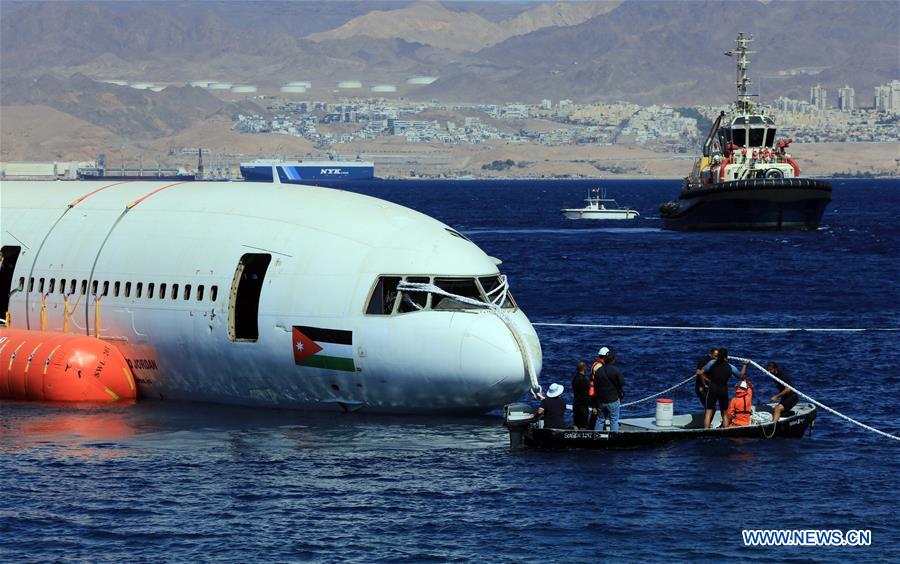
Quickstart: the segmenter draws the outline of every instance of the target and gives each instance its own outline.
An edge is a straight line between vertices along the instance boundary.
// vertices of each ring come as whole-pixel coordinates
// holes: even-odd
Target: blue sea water
[[[821,412],[811,439],[680,442],[660,447],[600,452],[511,451],[498,414],[474,418],[395,417],[325,414],[155,402],[126,407],[93,407],[0,402],[0,561],[158,561],[507,561],[800,560],[900,561],[897,491],[900,486],[900,445]],[[577,206],[597,181],[386,181],[345,187],[410,206],[454,226],[503,263],[514,297],[533,322],[614,325],[887,329],[900,327],[900,180],[839,180],[819,231],[784,233],[680,233],[661,230],[657,207],[677,194],[677,181],[609,181],[603,181],[609,195],[643,215],[628,223],[562,220],[558,208]],[[711,346],[726,346],[735,354],[782,363],[800,389],[839,410],[896,435],[900,430],[900,340],[897,332],[750,332],[619,329],[538,326],[544,357],[543,383],[569,383],[574,365],[604,345],[617,350],[629,400],[653,393],[689,376],[699,356]],[[743,528],[872,530],[871,547],[746,548],[740,536]],[[674,393],[676,410],[696,407],[689,386]],[[772,385],[756,376],[761,396],[775,394]],[[646,415],[653,405],[622,414]]]

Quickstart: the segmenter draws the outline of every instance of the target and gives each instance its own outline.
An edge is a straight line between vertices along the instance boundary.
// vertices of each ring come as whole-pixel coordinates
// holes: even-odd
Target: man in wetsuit
[[[792,383],[787,374],[774,362],[769,362],[767,366],[767,371],[786,383],[788,386],[775,382],[779,392],[771,398],[771,402],[780,402],[774,407],[773,420],[777,422],[784,413],[791,410],[796,404],[799,398],[796,392],[790,386]]]
[[[716,357],[718,352],[716,348],[712,348],[707,355],[705,355],[698,360],[696,368],[695,393],[701,405],[705,410],[706,406],[706,401],[708,393],[708,386],[705,382],[703,376],[703,368],[710,360],[714,360]]]
[[[712,420],[716,404],[718,404],[723,423],[727,420],[727,411],[729,403],[728,390],[728,383],[731,376],[743,378],[746,373],[746,367],[748,363],[745,363],[740,371],[728,362],[728,353],[727,349],[719,347],[716,359],[708,362],[700,372],[709,389],[705,405],[704,428],[709,428]]]

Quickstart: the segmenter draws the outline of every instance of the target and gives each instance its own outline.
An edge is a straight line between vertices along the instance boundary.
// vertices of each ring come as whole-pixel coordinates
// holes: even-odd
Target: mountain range
[[[858,105],[870,105],[872,87],[900,77],[900,3],[894,1],[676,1],[642,0],[578,2],[458,2],[370,0],[334,2],[116,1],[99,2],[0,2],[0,105],[43,105],[121,134],[154,137],[173,133],[222,109],[231,99],[205,90],[182,86],[193,79],[258,85],[260,92],[275,92],[281,83],[297,79],[314,82],[308,98],[329,99],[338,80],[359,80],[367,87],[376,84],[397,84],[399,98],[453,102],[537,102],[544,98],[592,102],[630,101],[645,104],[723,104],[734,96],[734,61],[720,54],[733,46],[738,31],[755,34],[750,74],[764,102],[783,95],[806,100],[810,86],[820,83],[832,90],[846,83],[856,88]],[[103,82],[112,80],[143,81],[176,85],[161,92],[141,91]],[[408,85],[405,79],[418,75],[437,77],[430,85]]]

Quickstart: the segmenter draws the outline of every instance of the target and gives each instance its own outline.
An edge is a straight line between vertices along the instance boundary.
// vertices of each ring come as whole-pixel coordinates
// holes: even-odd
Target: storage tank
[[[380,93],[392,93],[397,92],[397,87],[393,85],[381,84],[383,85],[377,85],[370,88],[371,92]]]
[[[232,83],[222,82],[214,82],[209,84],[208,88],[212,90],[230,90],[232,86]]]
[[[307,88],[303,86],[293,85],[285,85],[280,88],[280,92],[285,93],[306,93]]]
[[[258,88],[254,85],[235,85],[229,90],[233,93],[256,93]]]
[[[346,81],[342,81],[337,83],[337,88],[342,89],[358,89],[362,88],[362,84],[360,81],[352,80],[348,80]]]
[[[311,82],[309,81],[291,81],[285,83],[284,86],[295,86],[307,88],[311,88]]]
[[[437,77],[425,76],[415,76],[417,77],[412,77],[407,80],[407,84],[414,85],[427,85],[431,84],[437,80]]]
[[[149,89],[155,86],[152,82],[134,82],[129,84],[130,87],[140,90],[144,90]]]

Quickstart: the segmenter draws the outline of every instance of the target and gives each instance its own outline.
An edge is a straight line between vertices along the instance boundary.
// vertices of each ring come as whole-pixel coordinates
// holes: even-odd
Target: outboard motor
[[[534,420],[536,410],[532,405],[525,403],[513,403],[505,406],[504,411],[504,425],[509,429],[510,444],[510,448],[515,449],[524,447],[524,432]]]

